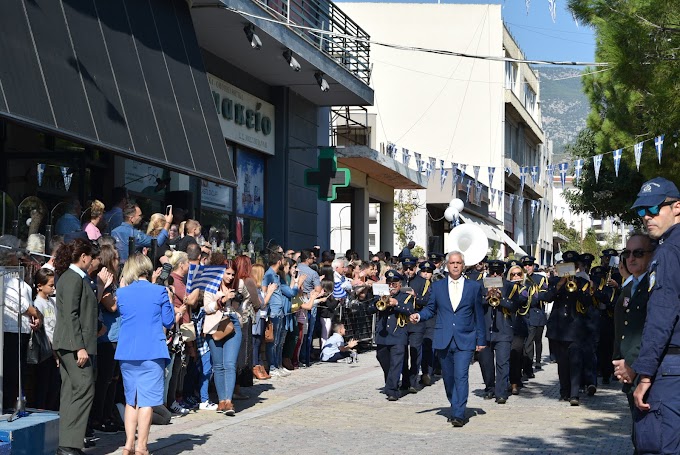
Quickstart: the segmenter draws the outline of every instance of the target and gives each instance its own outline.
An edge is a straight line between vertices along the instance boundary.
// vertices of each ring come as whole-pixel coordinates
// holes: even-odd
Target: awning
[[[467,224],[473,224],[477,226],[482,230],[489,240],[500,242],[504,242],[499,234],[499,230],[494,227],[489,223],[473,215],[465,214],[460,214],[460,218]]]
[[[488,239],[509,245],[515,253],[524,256],[529,256],[518,244],[501,229],[478,217],[467,214],[460,214],[460,218],[467,224],[471,223],[480,227],[487,237]]]
[[[90,1],[74,0],[3,0],[0,4],[0,61],[4,62],[0,67],[0,117],[145,162],[163,166],[223,184],[236,185],[235,175],[220,128],[187,4],[185,0],[94,0]]]
[[[339,165],[360,171],[366,174],[373,179],[395,189],[426,189],[427,183],[422,174],[412,169],[400,162],[366,146],[352,146],[348,147],[339,147],[335,150]]]

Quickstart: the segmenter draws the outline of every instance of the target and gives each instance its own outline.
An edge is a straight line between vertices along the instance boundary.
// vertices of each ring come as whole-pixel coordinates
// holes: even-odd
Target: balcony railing
[[[294,27],[291,29],[340,64],[365,83],[369,85],[370,77],[369,56],[370,52],[369,35],[331,1],[321,0],[253,0],[273,16],[289,23],[344,35],[340,36],[324,34]]]

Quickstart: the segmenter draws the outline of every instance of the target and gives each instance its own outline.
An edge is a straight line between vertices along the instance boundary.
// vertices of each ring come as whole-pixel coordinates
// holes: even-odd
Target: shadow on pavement
[[[180,433],[160,439],[149,445],[149,452],[157,455],[164,454],[176,454],[181,452],[190,451],[206,443],[209,436],[205,435],[200,436]]]

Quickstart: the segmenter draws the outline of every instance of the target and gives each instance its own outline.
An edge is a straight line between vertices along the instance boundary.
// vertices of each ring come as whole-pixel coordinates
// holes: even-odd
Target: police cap
[[[680,192],[674,183],[662,177],[657,177],[644,183],[641,188],[638,194],[635,202],[631,208],[644,207],[651,207],[656,206],[664,202],[668,198],[673,198],[680,199]]]
[[[411,267],[415,267],[417,264],[417,258],[410,256],[406,256],[408,257],[404,257],[400,260],[404,268]]]
[[[503,273],[505,268],[505,264],[504,261],[498,260],[490,260],[486,263],[488,263],[488,268],[490,272],[496,272],[501,274]]]
[[[442,262],[444,255],[440,253],[430,253],[428,256],[429,261],[430,261],[436,264]]]
[[[398,282],[402,281],[403,278],[401,274],[394,270],[390,270],[385,273],[385,278],[387,283],[394,282]]]
[[[604,275],[605,275],[605,271],[603,267],[601,266],[596,266],[591,269],[591,277],[600,277]]]
[[[618,256],[618,253],[616,249],[609,248],[611,249],[606,249],[602,251],[602,257],[607,257]]]
[[[573,263],[579,260],[579,253],[575,251],[567,251],[562,254],[562,258],[563,262],[568,263]]]
[[[535,263],[535,257],[531,256],[525,256],[520,259],[521,265],[525,266],[528,265],[534,265]]]
[[[432,272],[436,269],[436,266],[430,261],[425,261],[421,263],[419,267],[421,272],[425,271]]]
[[[593,255],[589,253],[585,253],[580,255],[578,261],[587,264],[591,264],[594,260],[595,259]]]

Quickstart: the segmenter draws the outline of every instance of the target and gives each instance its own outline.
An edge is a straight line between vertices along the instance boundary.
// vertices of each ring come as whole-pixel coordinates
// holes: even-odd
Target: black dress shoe
[[[388,401],[398,401],[399,399],[399,397],[393,395],[389,395],[387,398]]]
[[[489,400],[494,398],[494,393],[492,392],[486,392],[483,397],[485,400]]]
[[[408,393],[415,394],[419,393],[418,392],[418,389],[416,387],[412,386],[408,388]]]
[[[85,453],[81,450],[76,448],[65,447],[59,446],[57,450],[56,455],[82,455]]]
[[[430,375],[426,374],[423,374],[421,378],[421,383],[425,386],[430,386],[431,384],[431,379]]]
[[[507,400],[507,399],[503,397],[500,397],[496,399],[496,403],[499,404],[506,404]]]
[[[453,427],[462,427],[465,425],[465,421],[461,419],[455,418],[450,418],[446,421],[450,423],[451,423]]]
[[[569,400],[570,405],[573,406],[578,406],[580,405],[579,398],[577,397],[571,397]]]
[[[591,384],[592,385],[588,385],[586,389],[588,396],[592,396],[595,395],[596,391],[597,391],[596,386]]]

